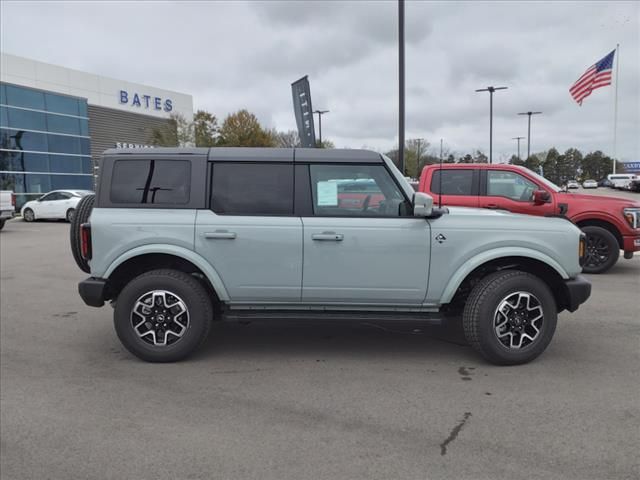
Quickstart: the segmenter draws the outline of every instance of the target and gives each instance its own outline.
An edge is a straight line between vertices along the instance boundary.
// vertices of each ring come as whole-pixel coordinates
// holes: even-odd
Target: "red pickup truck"
[[[418,191],[430,194],[437,203],[440,192],[443,205],[509,210],[510,212],[542,216],[564,216],[582,229],[587,237],[584,271],[588,273],[603,273],[617,262],[621,249],[625,258],[632,258],[634,251],[640,251],[640,201],[612,197],[577,194],[562,189],[543,177],[524,167],[502,164],[445,164],[426,166],[422,171]]]

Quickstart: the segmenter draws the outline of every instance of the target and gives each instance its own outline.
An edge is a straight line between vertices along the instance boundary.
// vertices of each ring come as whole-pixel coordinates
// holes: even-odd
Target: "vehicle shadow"
[[[342,357],[378,357],[403,355],[412,356],[455,356],[461,359],[478,358],[467,344],[459,322],[451,322],[441,326],[437,326],[414,322],[410,323],[378,322],[372,323],[363,321],[326,323],[315,321],[268,320],[270,321],[257,321],[246,324],[219,322],[214,323],[210,337],[193,359],[216,356],[256,354],[270,356],[288,355],[316,360],[333,356]]]

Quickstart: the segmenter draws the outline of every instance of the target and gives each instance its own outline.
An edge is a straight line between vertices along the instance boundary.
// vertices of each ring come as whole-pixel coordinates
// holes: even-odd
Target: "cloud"
[[[264,124],[284,130],[295,129],[290,84],[302,75],[309,74],[314,107],[331,110],[323,119],[323,136],[342,146],[360,147],[366,145],[383,151],[397,145],[398,107],[397,1],[327,2],[323,1],[251,2],[5,2],[0,3],[1,41],[3,51],[90,72],[193,94],[195,107],[207,109],[220,118],[243,107],[255,112]],[[599,149],[612,153],[613,87],[597,90],[579,108],[567,93],[570,85],[593,63],[621,43],[619,95],[618,151],[624,160],[640,159],[639,135],[640,127],[640,4],[623,2],[582,2],[579,9],[570,2],[406,2],[406,113],[407,137],[426,137],[434,146],[443,137],[446,145],[462,153],[479,148],[488,152],[488,94],[474,91],[489,85],[510,87],[494,95],[494,155],[507,159],[517,148],[511,137],[526,134],[526,119],[516,113],[536,109],[545,112],[532,122],[532,150],[545,150],[554,145],[561,151],[574,145],[584,151]]]

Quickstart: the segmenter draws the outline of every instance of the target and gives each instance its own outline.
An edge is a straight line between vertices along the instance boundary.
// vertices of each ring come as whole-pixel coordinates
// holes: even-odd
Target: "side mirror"
[[[432,214],[433,198],[429,195],[422,192],[415,192],[413,198],[413,217],[427,217]]]
[[[535,190],[533,194],[533,199],[534,205],[541,205],[550,201],[550,195],[547,191],[543,190]]]

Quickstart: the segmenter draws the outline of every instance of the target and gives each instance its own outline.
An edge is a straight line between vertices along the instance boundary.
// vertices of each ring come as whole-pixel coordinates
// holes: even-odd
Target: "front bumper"
[[[107,293],[108,291],[108,284],[107,280],[93,277],[90,277],[78,284],[78,290],[81,297],[87,306],[100,307],[104,305],[106,299],[108,299]]]
[[[635,235],[627,235],[623,236],[623,251],[628,252],[640,251],[640,234]]]
[[[564,281],[566,303],[565,308],[571,312],[576,311],[580,305],[586,301],[590,297],[591,291],[591,284],[583,275],[577,275],[575,278]]]

